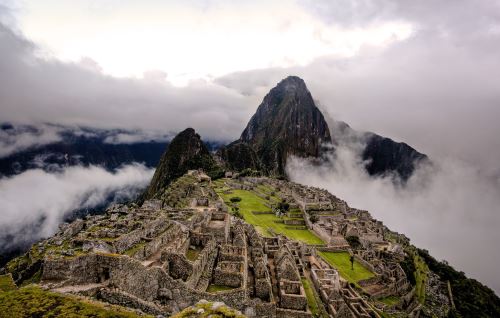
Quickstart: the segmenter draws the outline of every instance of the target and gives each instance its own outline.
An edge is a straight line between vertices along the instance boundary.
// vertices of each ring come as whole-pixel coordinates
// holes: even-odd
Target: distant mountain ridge
[[[44,144],[36,144],[0,157],[0,176],[12,176],[30,169],[43,169],[47,171],[56,170],[63,167],[79,165],[84,166],[96,165],[112,171],[124,165],[134,163],[141,163],[150,168],[156,167],[161,156],[174,134],[166,133],[161,136],[155,136],[149,137],[141,131],[125,130],[112,130],[85,128],[79,128],[59,126],[53,126],[57,128],[57,139]],[[32,125],[15,125],[8,123],[3,123],[0,127],[0,144],[5,144],[18,138],[25,138],[24,134],[28,132],[33,135],[40,135],[44,133],[40,126]],[[224,143],[216,141],[206,141],[205,143],[210,151],[217,149]]]

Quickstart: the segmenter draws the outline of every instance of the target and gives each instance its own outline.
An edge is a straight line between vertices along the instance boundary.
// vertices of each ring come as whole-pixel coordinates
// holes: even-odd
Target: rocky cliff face
[[[206,146],[193,128],[189,128],[179,133],[171,142],[162,156],[156,170],[152,180],[144,196],[144,199],[153,198],[159,191],[163,189],[176,179],[184,174],[189,170],[202,169],[208,173],[217,173],[218,167]]]
[[[291,155],[302,157],[319,157],[323,151],[322,143],[331,143],[330,130],[321,112],[316,106],[303,80],[294,76],[289,76],[283,80],[267,94],[243,132],[237,145],[241,148],[241,143],[246,143],[255,151],[264,169],[271,175],[284,175],[287,158]]]

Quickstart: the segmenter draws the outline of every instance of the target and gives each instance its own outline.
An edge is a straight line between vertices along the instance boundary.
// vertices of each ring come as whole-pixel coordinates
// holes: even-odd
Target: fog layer
[[[59,172],[49,173],[40,169],[29,170],[13,177],[0,179],[0,245],[0,251],[25,244],[54,234],[65,216],[76,209],[92,208],[104,203],[111,196],[116,200],[132,199],[137,193],[147,185],[153,175],[153,169],[148,169],[141,165],[127,165],[113,173],[102,168],[94,166],[85,168],[77,166],[65,168]]]

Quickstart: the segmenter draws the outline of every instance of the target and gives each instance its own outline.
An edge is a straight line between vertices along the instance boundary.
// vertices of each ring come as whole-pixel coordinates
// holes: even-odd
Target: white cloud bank
[[[148,169],[141,165],[134,164],[125,166],[113,173],[109,172],[102,168],[93,166],[85,168],[77,166],[66,168],[60,172],[49,173],[39,169],[29,170],[13,177],[0,179],[0,231],[2,239],[0,243],[0,250],[52,235],[67,214],[76,209],[91,208],[103,203],[111,194],[116,199],[124,199],[131,198],[148,184],[153,174],[154,169]],[[14,236],[14,240],[3,240],[8,236]]]
[[[500,294],[500,276],[498,276],[498,264],[500,264],[500,251],[497,246],[500,241],[500,180],[482,176],[477,170],[464,163],[447,159],[434,159],[435,167],[420,167],[405,188],[396,187],[389,178],[374,178],[367,175],[355,150],[343,146],[337,149],[336,156],[329,157],[329,163],[322,166],[313,166],[304,160],[295,158],[288,163],[287,170],[293,181],[326,189],[348,202],[350,206],[368,210],[377,219],[382,221],[391,229],[407,235],[417,247],[428,249],[437,259],[445,259],[458,270],[462,270],[473,277],[479,279]]]
[[[0,129],[0,158],[6,157],[14,153],[22,151],[30,148],[37,147],[63,140],[60,134],[61,129],[59,127],[47,125],[41,125],[35,129],[29,129],[24,126],[14,126],[10,129]]]

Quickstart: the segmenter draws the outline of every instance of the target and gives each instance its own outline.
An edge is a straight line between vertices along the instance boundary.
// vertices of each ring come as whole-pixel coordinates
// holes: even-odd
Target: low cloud
[[[321,166],[313,165],[306,160],[294,158],[288,162],[287,171],[293,181],[326,189],[348,202],[350,206],[368,210],[377,219],[382,221],[391,229],[407,235],[416,246],[427,249],[438,259],[445,259],[458,270],[462,270],[473,277],[479,279],[500,294],[500,279],[498,275],[498,264],[500,264],[500,253],[497,246],[500,241],[500,215],[497,210],[500,205],[500,180],[482,175],[479,170],[465,163],[447,158],[434,158],[434,166],[421,166],[410,179],[406,187],[396,187],[390,178],[375,178],[368,175],[363,168],[364,162],[360,161],[359,148],[342,145],[336,149],[336,154],[329,157],[327,163]]]
[[[77,209],[91,209],[104,203],[111,197],[115,200],[123,200],[132,198],[149,183],[154,171],[137,164],[122,167],[112,174],[102,168],[93,166],[84,168],[79,166],[65,168],[60,171],[50,173],[40,169],[29,170],[13,177],[0,179],[0,204],[2,208],[0,212],[0,250],[4,250],[27,244],[55,233],[58,226],[68,214]]]
[[[118,131],[110,133],[104,139],[104,143],[117,144],[129,144],[141,142],[147,142],[153,140],[157,142],[162,141],[168,141],[173,138],[173,134],[168,134],[163,132],[157,131],[136,130],[132,131]]]
[[[60,127],[45,125],[40,125],[37,127],[6,125],[0,129],[0,158],[6,157],[16,152],[60,141],[63,139],[60,134],[61,130]]]
[[[130,144],[153,141],[158,142],[165,142],[172,139],[175,133],[164,130],[132,129],[134,130],[116,129],[97,129],[93,128],[41,123],[43,124],[27,125],[16,123],[3,123],[0,128],[0,158],[7,157],[16,153],[30,149],[34,149],[51,143],[66,142],[73,143],[73,137],[93,138],[101,140],[105,143],[112,144]],[[46,157],[51,154],[45,154]]]

